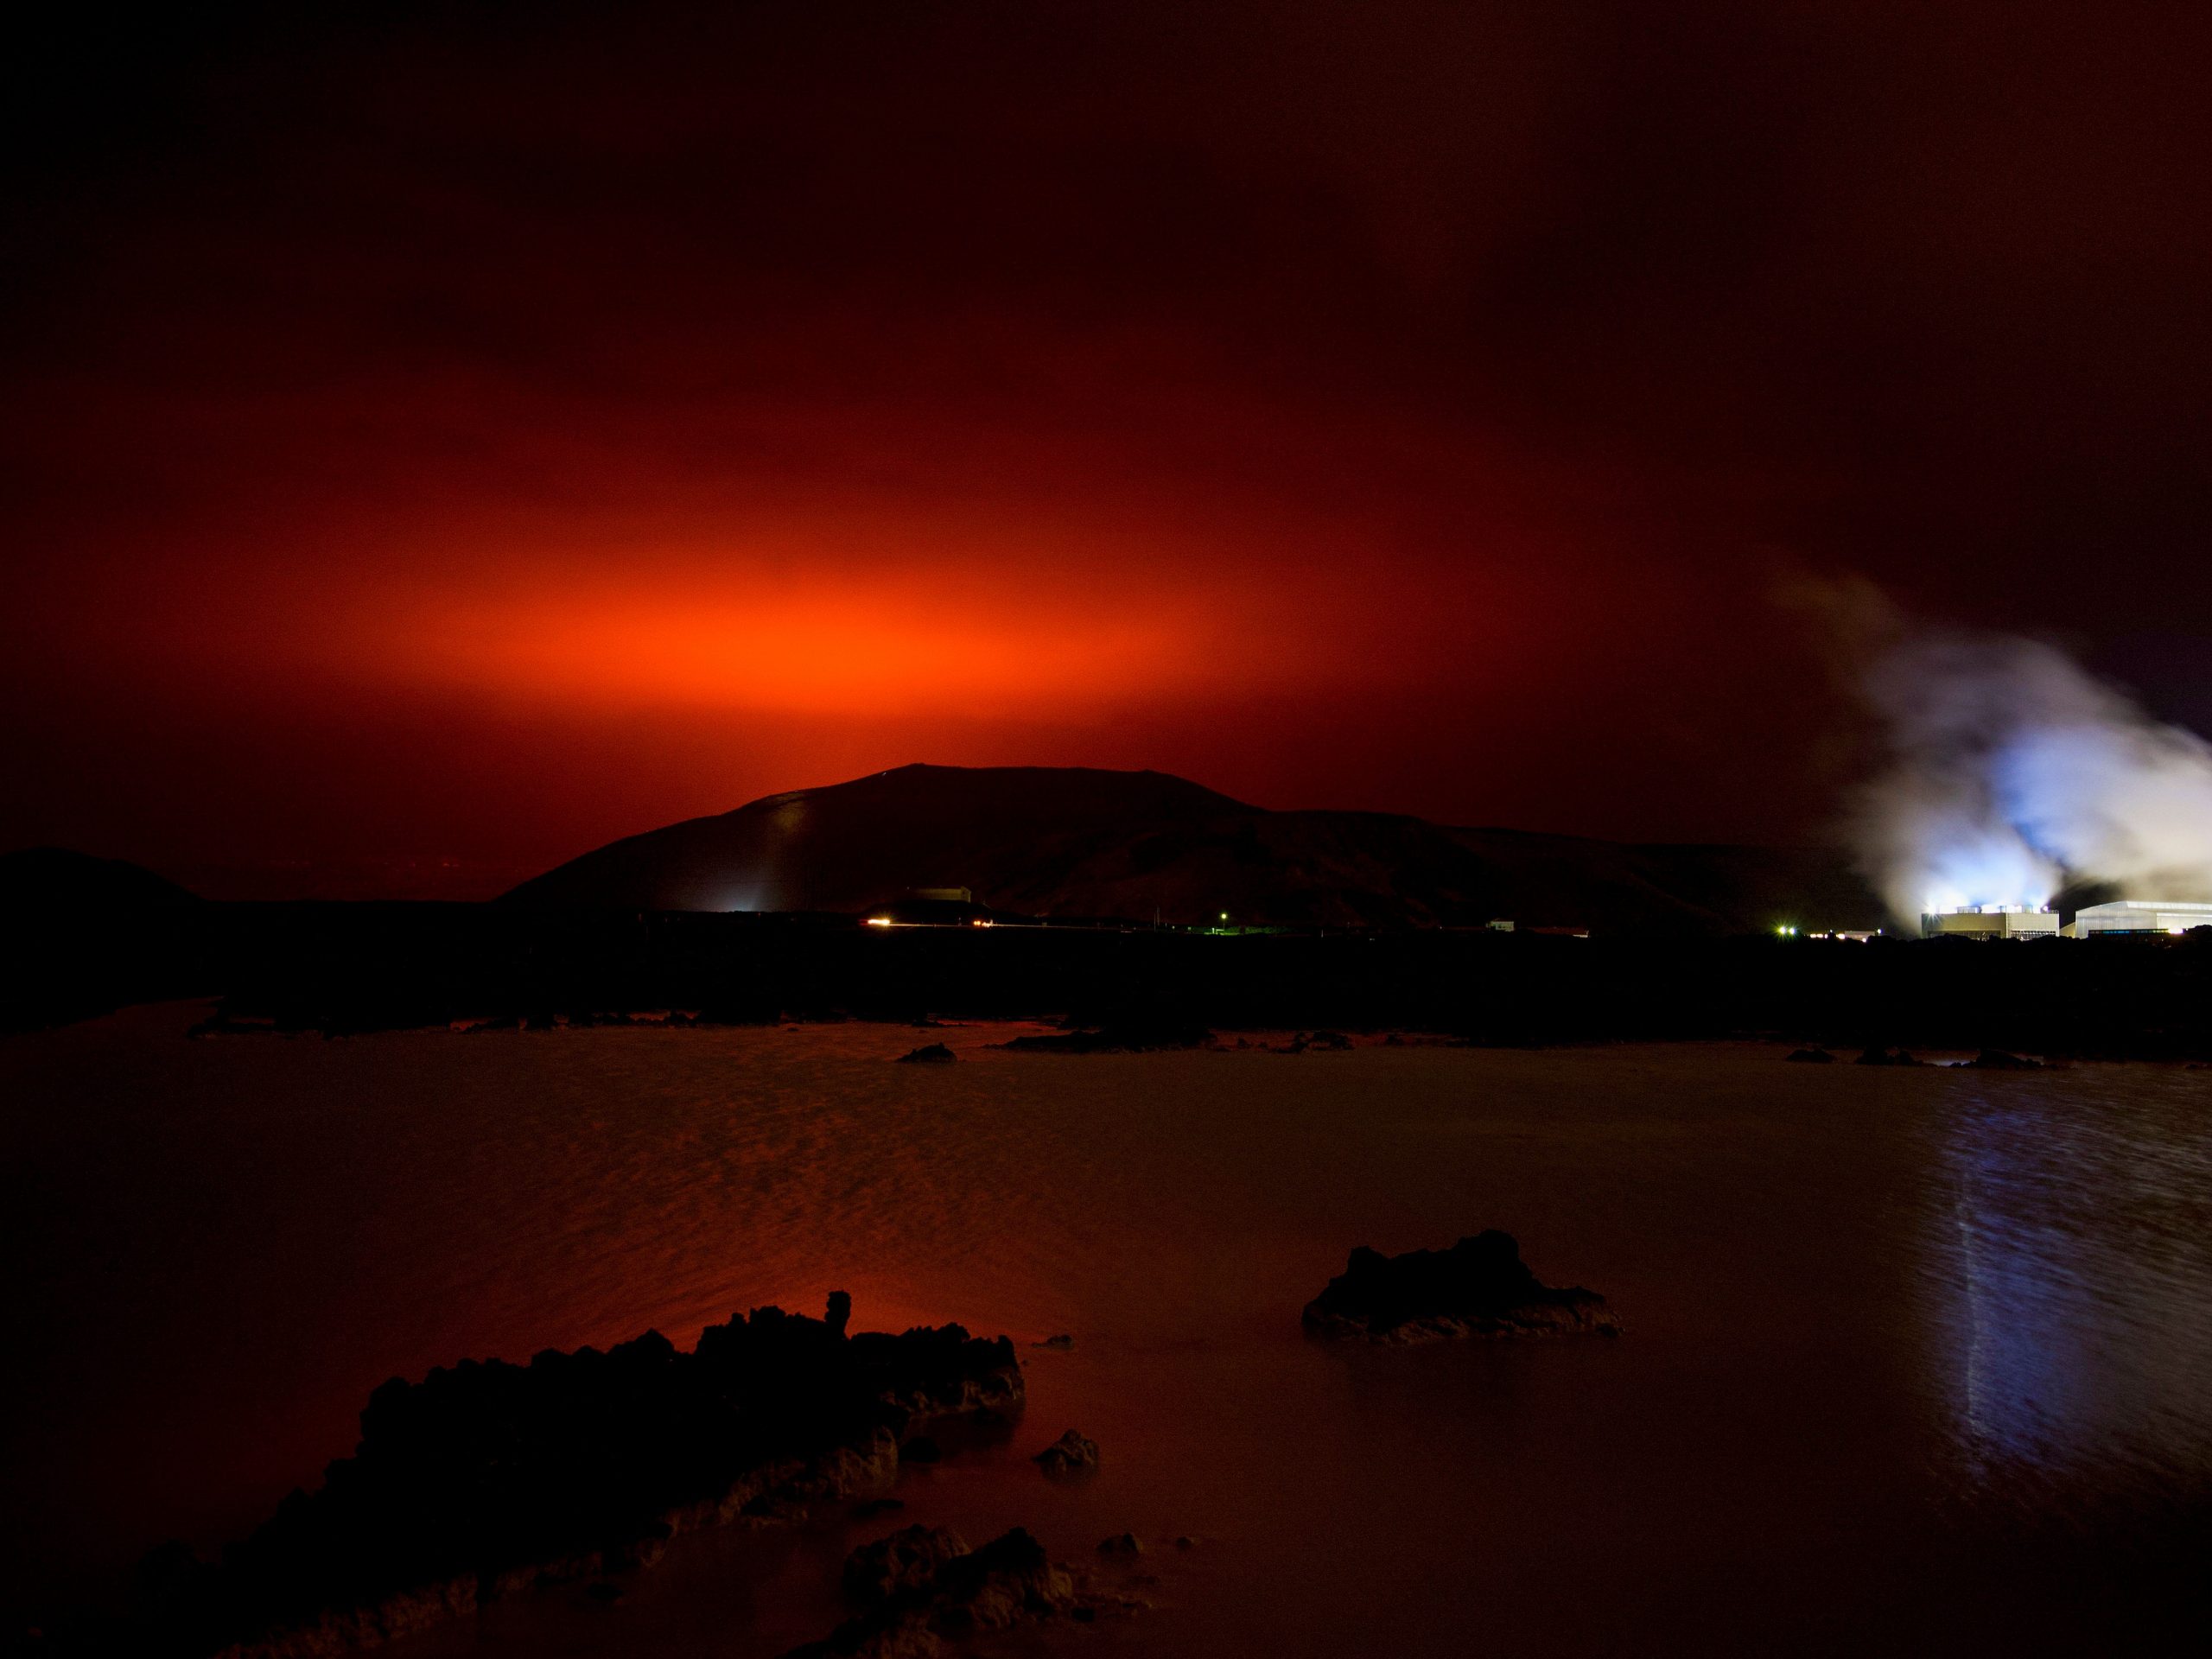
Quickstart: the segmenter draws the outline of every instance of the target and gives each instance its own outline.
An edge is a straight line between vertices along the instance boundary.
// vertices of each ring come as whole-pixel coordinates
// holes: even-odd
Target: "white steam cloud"
[[[1921,633],[1895,640],[1872,658],[1863,687],[1888,739],[1887,767],[1865,791],[1853,823],[1863,868],[1897,915],[1909,920],[1929,910],[1973,905],[2039,906],[2069,882],[2114,883],[2133,898],[2212,899],[2212,745],[2190,732],[2158,722],[2054,648],[2023,639]]]

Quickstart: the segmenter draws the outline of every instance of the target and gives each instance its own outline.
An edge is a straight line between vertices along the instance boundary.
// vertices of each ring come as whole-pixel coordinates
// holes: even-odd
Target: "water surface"
[[[454,1360],[619,1340],[653,1325],[683,1343],[734,1309],[852,1293],[863,1326],[954,1319],[1026,1343],[1069,1332],[1071,1351],[1028,1351],[1031,1406],[1013,1441],[905,1476],[906,1515],[983,1535],[1020,1522],[1071,1559],[1123,1529],[1198,1545],[1154,1554],[1159,1607],[1130,1622],[1014,1645],[1168,1654],[1861,1650],[1875,1641],[1980,1651],[2079,1650],[2194,1618],[2212,1457],[2212,1074],[2131,1065],[2018,1075],[1790,1066],[1755,1045],[1517,1052],[1367,1046],[1349,1052],[1032,1056],[992,1049],[1006,1029],[865,1027],[186,1040],[193,1010],[170,1007],[0,1043],[0,1170],[16,1343],[0,1404],[10,1608],[81,1590],[164,1535],[213,1547],[352,1446],[354,1414],[376,1382]],[[771,1654],[827,1627],[836,1561],[888,1522],[693,1540],[611,1605],[550,1593],[410,1646],[415,1654]],[[1351,1352],[1303,1339],[1297,1313],[1355,1245],[1437,1246],[1486,1224],[1512,1230],[1542,1276],[1603,1289],[1630,1327],[1626,1338]],[[1096,1480],[1048,1484],[1026,1458],[1071,1425],[1106,1448]],[[887,1063],[937,1035],[963,1057],[950,1068]]]

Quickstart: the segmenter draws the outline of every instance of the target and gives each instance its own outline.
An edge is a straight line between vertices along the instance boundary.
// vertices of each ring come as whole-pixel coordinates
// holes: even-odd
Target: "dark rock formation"
[[[1296,1053],[1314,1050],[1328,1052],[1342,1052],[1350,1050],[1352,1045],[1349,1038],[1338,1032],[1318,1030],[1309,1033],[1301,1032],[1294,1035],[1287,1048],[1287,1052]]]
[[[2032,1071],[2046,1069],[2044,1063],[2004,1051],[1985,1047],[1974,1060],[1964,1063],[1967,1066],[1975,1069],[1999,1071]]]
[[[1351,1251],[1347,1266],[1303,1312],[1306,1331],[1322,1337],[1398,1343],[1461,1336],[1504,1336],[1585,1331],[1618,1333],[1618,1319],[1604,1308],[1604,1297],[1586,1288],[1545,1287],[1521,1260],[1516,1242],[1508,1234],[1492,1229],[1459,1241],[1447,1251],[1416,1250],[1389,1258],[1363,1246]]]
[[[1102,1540],[1097,1548],[1099,1554],[1113,1558],[1129,1559],[1141,1555],[1144,1552],[1144,1545],[1133,1533],[1126,1531]]]
[[[316,1492],[295,1491],[257,1532],[179,1586],[111,1650],[269,1656],[334,1653],[393,1638],[544,1580],[572,1580],[651,1564],[673,1532],[724,1522],[785,1517],[815,1502],[880,1491],[895,1474],[900,1444],[930,1420],[1018,1405],[1023,1383],[1011,1341],[973,1338],[961,1326],[846,1335],[849,1300],[839,1293],[823,1321],[765,1307],[707,1330],[690,1354],[654,1332],[608,1351],[543,1351],[526,1364],[466,1362],[411,1384],[394,1378],[371,1395],[355,1455],[332,1464]]]
[[[853,1551],[844,1565],[841,1590],[848,1605],[862,1611],[878,1607],[900,1592],[929,1585],[944,1564],[969,1552],[967,1543],[951,1530],[914,1524]]]
[[[1032,1347],[1064,1351],[1072,1348],[1074,1339],[1071,1335],[1061,1332],[1033,1344]]]
[[[1213,1041],[1213,1033],[1204,1027],[1173,1025],[1119,1025],[1094,1029],[1018,1037],[999,1046],[1014,1051],[1083,1054],[1110,1052],[1135,1052],[1201,1047]]]
[[[1789,1063],[1832,1065],[1835,1057],[1825,1049],[1815,1047],[1796,1049],[1785,1058]]]
[[[942,1064],[954,1062],[957,1058],[950,1048],[942,1043],[933,1043],[913,1050],[899,1057],[897,1063],[910,1064]]]
[[[1866,1048],[1853,1063],[1859,1065],[1874,1066],[1908,1067],[1922,1066],[1925,1064],[1901,1047],[1892,1050],[1876,1046]]]
[[[795,1649],[789,1659],[926,1659],[943,1651],[945,1641],[1063,1617],[1086,1622],[1105,1610],[1127,1611],[1141,1605],[1125,1599],[1096,1595],[1081,1587],[1069,1570],[1052,1562],[1039,1541],[1018,1527],[971,1553],[952,1534],[914,1528],[880,1545],[865,1546],[855,1558],[868,1557],[862,1566],[847,1565],[846,1588],[868,1597],[858,1613],[823,1640]]]
[[[1099,1461],[1099,1447],[1095,1442],[1071,1427],[1058,1440],[1037,1455],[1034,1459],[1047,1475],[1064,1475],[1096,1467]]]

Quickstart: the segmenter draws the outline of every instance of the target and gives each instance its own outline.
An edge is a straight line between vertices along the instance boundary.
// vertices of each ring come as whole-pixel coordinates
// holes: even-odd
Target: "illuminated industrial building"
[[[2156,899],[2121,899],[2081,908],[2066,931],[2069,937],[2087,938],[2105,935],[2179,935],[2194,927],[2212,926],[2212,903]]]
[[[1988,906],[1960,907],[1923,913],[1922,919],[1923,938],[1958,937],[1982,938],[2050,938],[2058,936],[2061,921],[2056,912],[2045,909],[2020,906]]]

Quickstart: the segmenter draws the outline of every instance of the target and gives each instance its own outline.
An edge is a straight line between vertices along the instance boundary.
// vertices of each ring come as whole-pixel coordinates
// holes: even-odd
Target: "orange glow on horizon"
[[[858,589],[734,599],[631,596],[441,608],[392,640],[394,659],[409,677],[549,702],[771,709],[818,715],[870,715],[937,707],[969,714],[1012,714],[1039,700],[1062,708],[1108,704],[1133,694],[1176,690],[1222,671],[1221,642],[1181,619],[1073,615],[1017,597],[982,608]]]
[[[1088,718],[1196,698],[1238,700],[1402,678],[1437,646],[1378,599],[1372,569],[1345,576],[1295,565],[1262,575],[1256,552],[1281,545],[1249,524],[1238,539],[1153,537],[1046,524],[1026,535],[1001,525],[982,533],[954,518],[900,532],[876,521],[765,525],[721,548],[699,531],[646,551],[587,543],[558,555],[459,549],[443,563],[420,544],[392,561],[386,579],[333,607],[336,620],[298,644],[346,677],[537,707],[758,712],[829,717]],[[1475,612],[1495,628],[1500,611]]]

